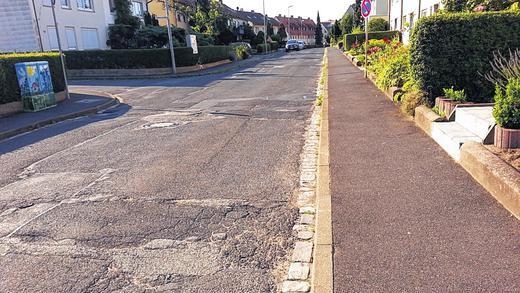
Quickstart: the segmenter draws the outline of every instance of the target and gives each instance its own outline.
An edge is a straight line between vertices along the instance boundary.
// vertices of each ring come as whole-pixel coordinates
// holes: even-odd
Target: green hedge
[[[171,66],[170,49],[124,49],[122,50],[103,50],[81,51],[70,51],[65,53],[67,68],[70,69],[129,69],[152,68],[166,68]],[[229,59],[233,48],[229,46],[202,46],[198,48],[199,53],[194,55],[192,49],[188,47],[182,47],[174,48],[176,65],[180,67],[185,66],[192,66],[198,64],[204,64]]]
[[[12,54],[0,54],[0,104],[2,104],[21,100],[20,92],[15,67],[15,63],[25,62],[44,61],[48,61],[52,79],[54,92],[59,92],[65,90],[65,83],[60,60],[59,53],[45,52],[47,53],[34,53]]]
[[[491,70],[490,63],[494,51],[501,51],[505,54],[508,49],[520,48],[520,13],[488,12],[486,13],[472,13],[440,14],[429,17],[421,18],[417,23],[411,35],[411,64],[412,74],[423,91],[427,93],[429,99],[432,103],[436,96],[442,95],[444,88],[464,89],[468,96],[469,101],[493,101],[494,85],[486,81],[479,73],[484,74]]]
[[[257,45],[257,53],[263,53],[267,51],[269,52],[272,51],[277,51],[279,47],[279,44],[276,42],[270,42],[272,43],[267,43],[267,50],[264,48],[266,48],[266,44],[261,44]]]
[[[353,34],[348,34],[344,35],[344,37],[343,44],[345,48],[344,50],[347,51],[351,49],[353,44],[357,42],[364,42],[365,40],[365,33],[357,33]],[[398,31],[379,31],[375,32],[369,32],[368,34],[369,40],[372,39],[385,39],[383,38],[393,39],[397,37],[398,37],[400,41],[402,37],[400,32]]]

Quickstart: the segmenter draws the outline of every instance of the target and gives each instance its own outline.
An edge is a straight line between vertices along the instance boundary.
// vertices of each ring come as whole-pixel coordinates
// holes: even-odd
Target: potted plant
[[[505,149],[520,148],[520,78],[515,78],[509,80],[504,90],[498,85],[496,86],[495,101],[495,105],[493,111],[493,115],[496,121],[497,125],[495,129],[494,146]]]
[[[454,90],[453,87],[448,89],[443,89],[445,96],[437,97],[435,101],[435,105],[440,113],[445,113],[446,117],[450,117],[455,108],[457,104],[463,103],[467,101],[467,97],[464,90]]]

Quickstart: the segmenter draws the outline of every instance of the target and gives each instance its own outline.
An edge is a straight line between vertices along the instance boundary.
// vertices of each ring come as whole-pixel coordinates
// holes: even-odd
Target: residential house
[[[51,7],[51,0],[12,0],[5,3],[0,13],[0,24],[4,31],[0,36],[0,51],[6,52],[13,51],[53,51],[58,50],[58,42]],[[113,0],[56,0],[55,11],[58,24],[58,30],[63,50],[70,50],[108,49],[106,44],[108,26],[114,23],[114,17]],[[146,10],[146,0],[132,0],[132,10],[135,15],[141,18]]]
[[[390,10],[390,29],[403,31],[403,41],[408,42],[410,32],[417,20],[423,17],[432,15],[438,12],[443,6],[442,1],[440,0],[388,0],[391,1]]]
[[[249,11],[244,11],[244,9],[237,7],[235,10],[225,5],[223,7],[223,13],[229,18],[230,26],[233,27],[238,34],[240,39],[244,32],[243,27],[247,24],[252,27],[255,34],[258,34],[260,31],[265,32],[264,19],[264,15],[253,10]],[[277,19],[266,16],[265,24],[270,23],[273,28],[273,33],[276,34],[280,26],[280,24]]]
[[[276,18],[279,22],[285,26],[287,34],[289,39],[295,39],[299,41],[303,41],[308,44],[313,45],[315,44],[315,33],[316,23],[310,18],[305,19],[301,17],[296,18],[292,16],[288,17],[279,15]]]
[[[385,19],[387,22],[389,19],[389,1],[393,1],[391,0],[372,0],[372,4],[371,13],[368,20],[369,21],[373,19],[380,18]]]
[[[188,9],[194,9],[196,2],[195,0],[170,0],[170,10],[169,17],[171,25],[180,28],[187,30],[190,26],[189,25],[189,17],[185,11]],[[165,0],[149,0],[148,7],[149,13],[156,16],[161,26],[166,26],[167,22],[166,17]]]

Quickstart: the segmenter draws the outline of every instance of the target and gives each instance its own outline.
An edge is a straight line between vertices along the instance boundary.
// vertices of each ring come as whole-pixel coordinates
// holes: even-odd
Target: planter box
[[[498,125],[495,128],[494,145],[499,148],[506,149],[520,148],[520,129],[511,129],[503,128]]]
[[[437,97],[435,100],[435,105],[438,107],[439,111],[444,113],[446,118],[450,117],[455,108],[457,104],[462,104],[462,102],[449,99],[445,97]]]

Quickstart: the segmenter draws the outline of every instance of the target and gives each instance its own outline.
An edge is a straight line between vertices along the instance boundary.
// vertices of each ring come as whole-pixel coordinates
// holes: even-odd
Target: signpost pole
[[[167,25],[167,29],[169,41],[169,45],[171,57],[172,73],[175,74],[176,74],[177,70],[176,71],[175,59],[173,43],[171,27],[169,16],[170,5],[169,4],[169,0],[165,0],[166,19]]]
[[[68,86],[67,75],[65,66],[65,62],[59,34],[58,25],[55,12],[55,6],[56,0],[52,0],[51,5],[52,12],[55,28],[58,46],[60,57],[62,70],[63,72],[65,87],[65,94],[67,99],[70,99],[70,96]]]
[[[368,78],[368,71],[367,67],[368,63],[368,19],[371,13],[371,0],[363,0],[361,4],[361,13],[364,18],[365,24],[365,58],[364,63],[365,61],[364,76],[366,78]]]
[[[368,17],[365,17],[365,60],[364,58],[365,65],[365,69],[364,74],[365,78],[368,78],[368,71],[367,67],[368,61]]]

